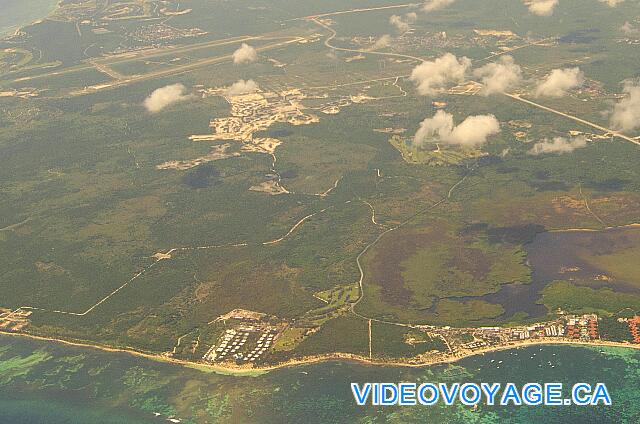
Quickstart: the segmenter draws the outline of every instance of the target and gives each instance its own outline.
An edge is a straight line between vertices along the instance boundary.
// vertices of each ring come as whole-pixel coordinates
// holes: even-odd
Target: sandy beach
[[[59,339],[23,333],[0,332],[1,336],[24,337],[36,340],[63,344],[76,347],[94,349],[112,353],[121,353],[165,363],[169,363],[196,369],[207,372],[213,372],[224,375],[247,376],[256,376],[276,370],[325,362],[338,361],[356,362],[367,365],[380,366],[418,368],[442,364],[454,363],[467,358],[484,354],[533,346],[552,345],[570,345],[590,347],[611,347],[631,349],[640,349],[640,344],[606,341],[581,341],[547,338],[514,342],[511,344],[485,348],[448,356],[440,355],[436,358],[420,358],[420,360],[394,361],[386,361],[370,359],[359,355],[344,353],[331,353],[294,359],[273,365],[258,367],[213,364],[176,359],[159,354],[141,351],[130,347],[112,347],[89,342]]]

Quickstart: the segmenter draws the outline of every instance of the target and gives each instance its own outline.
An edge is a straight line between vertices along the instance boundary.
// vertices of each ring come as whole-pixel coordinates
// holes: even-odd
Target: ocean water
[[[58,0],[0,0],[0,37],[13,33],[16,29],[39,19],[46,17],[49,13],[55,9]]]
[[[157,419],[152,418],[148,415],[136,414],[132,412],[125,414],[105,408],[94,406],[71,405],[64,402],[58,402],[48,399],[9,399],[0,399],[0,422],[5,423],[36,424],[87,424],[91,423],[110,424],[144,424],[158,422]]]
[[[640,423],[640,351],[630,349],[563,346],[539,346],[492,353],[463,360],[456,364],[421,368],[378,367],[346,362],[331,362],[284,369],[257,376],[230,376],[138,358],[122,353],[110,353],[15,337],[0,336],[0,423],[45,423],[49,424],[86,423],[127,424],[168,422],[170,418],[186,423],[426,423]],[[613,400],[612,407],[482,407],[476,412],[461,405],[449,407],[357,407],[351,398],[350,383],[366,381],[409,382],[513,382],[520,385],[529,382],[561,382],[569,387],[576,382],[606,382]]]

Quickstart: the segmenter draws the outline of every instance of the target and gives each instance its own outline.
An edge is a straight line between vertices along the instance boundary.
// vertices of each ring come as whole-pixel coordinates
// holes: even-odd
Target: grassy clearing
[[[593,289],[586,287],[579,287],[565,281],[558,281],[549,285],[543,290],[541,302],[552,312],[559,308],[572,312],[579,313],[586,313],[593,312],[608,315],[616,314],[626,309],[640,311],[640,296],[615,292],[609,288],[599,289]]]

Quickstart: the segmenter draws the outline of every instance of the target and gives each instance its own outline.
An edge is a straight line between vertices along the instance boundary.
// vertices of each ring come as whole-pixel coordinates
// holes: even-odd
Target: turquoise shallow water
[[[0,0],[0,37],[13,33],[16,29],[39,19],[46,17],[50,12],[54,10],[57,4],[58,0]]]
[[[366,366],[352,363],[334,362],[286,369],[255,377],[230,377],[118,354],[11,337],[0,336],[0,423],[119,423],[128,424],[166,422],[171,417],[181,419],[183,423],[458,423],[640,423],[640,351],[628,349],[600,349],[565,346],[542,346],[494,353],[467,359],[457,364],[416,369]],[[359,407],[354,404],[349,386],[351,381],[424,382],[513,382],[521,385],[527,382],[561,382],[568,386],[576,382],[603,382],[608,385],[614,403],[613,407],[481,407],[478,413],[460,405],[449,407]]]

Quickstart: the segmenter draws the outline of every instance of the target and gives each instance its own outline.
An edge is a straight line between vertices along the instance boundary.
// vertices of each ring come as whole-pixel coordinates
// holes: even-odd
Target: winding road
[[[399,224],[386,230],[380,234],[360,252],[356,259],[357,266],[360,273],[360,277],[358,283],[360,295],[358,299],[350,305],[350,312],[354,315],[360,318],[376,322],[405,327],[415,327],[415,325],[399,322],[390,321],[378,319],[356,312],[355,308],[363,299],[365,294],[364,287],[365,271],[362,263],[362,259],[368,252],[372,248],[382,240],[386,235],[403,227],[410,223],[418,217],[438,207],[452,198],[453,193],[468,177],[475,169],[472,168],[448,190],[447,195],[435,203],[417,212]],[[375,215],[375,209],[371,206],[372,213],[372,220]]]

